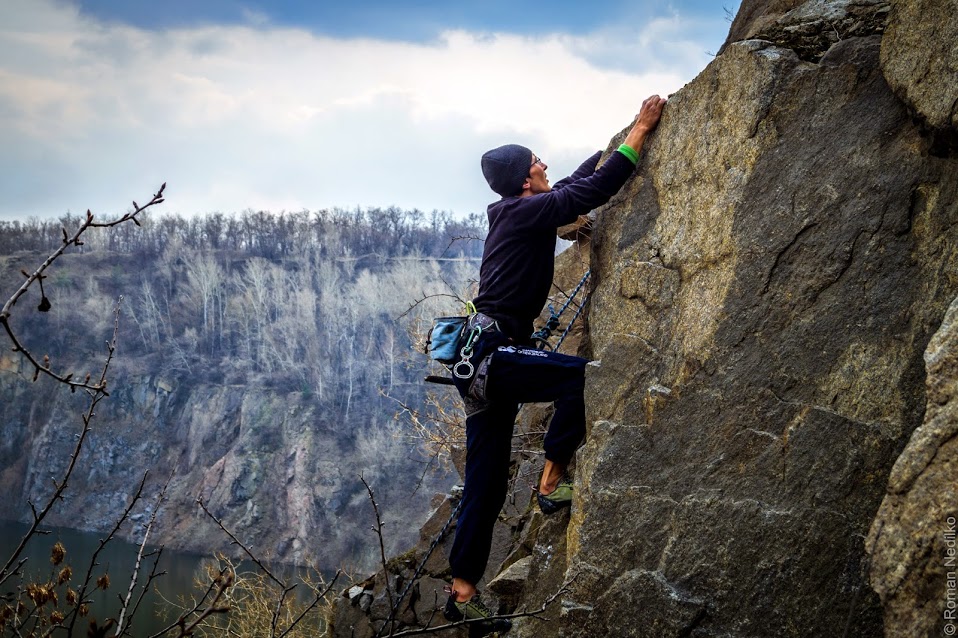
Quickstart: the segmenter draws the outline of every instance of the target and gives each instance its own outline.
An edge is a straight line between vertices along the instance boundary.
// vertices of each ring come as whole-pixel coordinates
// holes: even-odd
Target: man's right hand
[[[662,112],[667,100],[656,95],[654,95],[644,100],[639,113],[636,115],[632,129],[628,133],[624,143],[632,148],[638,153],[640,152],[648,133],[655,129],[660,119]]]

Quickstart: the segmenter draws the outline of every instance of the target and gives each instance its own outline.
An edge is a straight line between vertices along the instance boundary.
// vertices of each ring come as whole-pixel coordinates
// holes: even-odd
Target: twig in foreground
[[[114,220],[105,222],[95,222],[93,213],[88,210],[84,221],[71,238],[63,228],[63,238],[61,246],[47,257],[32,275],[25,272],[26,280],[21,286],[4,304],[0,312],[0,322],[13,344],[13,351],[20,353],[34,368],[34,382],[41,372],[70,387],[72,392],[81,387],[91,391],[101,391],[107,394],[106,389],[105,378],[101,378],[99,383],[91,384],[88,378],[81,382],[72,380],[73,373],[63,374],[52,371],[48,357],[42,363],[28,350],[18,338],[12,328],[9,321],[13,307],[34,282],[42,282],[44,271],[60,257],[70,245],[80,246],[84,243],[79,239],[89,227],[107,228],[131,221],[140,226],[137,215],[147,209],[164,201],[163,192],[166,186],[165,182],[147,205],[140,206],[133,202],[134,210]],[[49,302],[44,295],[39,310],[44,311],[50,308]]]
[[[123,599],[117,623],[117,627],[114,636],[118,638],[125,632],[128,631],[128,627],[132,620],[132,613],[126,626],[124,623],[127,621],[126,614],[130,604],[137,581],[140,567],[151,530],[154,524],[161,505],[165,498],[167,490],[173,477],[173,471],[158,496],[149,521],[145,529],[143,538],[140,544],[126,597]]]
[[[392,591],[389,584],[390,577],[385,554],[384,541],[382,531],[384,524],[381,519],[378,506],[375,500],[374,493],[361,473],[360,480],[366,488],[375,514],[376,524],[372,529],[377,535],[379,541],[381,561],[385,582],[384,586],[389,601],[390,609],[394,608]],[[377,633],[377,636],[381,636],[386,625],[392,623],[392,616],[385,621],[383,625]],[[393,627],[391,624],[389,635],[393,635]]]
[[[90,425],[95,415],[96,408],[100,401],[107,396],[106,387],[107,374],[116,349],[117,338],[119,323],[119,312],[122,296],[117,301],[114,310],[114,327],[111,341],[107,343],[108,353],[99,380],[93,390],[89,390],[91,400],[86,413],[82,415],[83,427],[79,435],[67,468],[60,482],[54,481],[55,490],[39,513],[31,504],[33,520],[30,528],[21,540],[18,546],[0,570],[0,586],[11,576],[17,573],[23,562],[18,563],[16,569],[10,569],[24,550],[30,538],[39,533],[38,528],[57,502],[61,499],[71,477],[84,444],[91,429]]]

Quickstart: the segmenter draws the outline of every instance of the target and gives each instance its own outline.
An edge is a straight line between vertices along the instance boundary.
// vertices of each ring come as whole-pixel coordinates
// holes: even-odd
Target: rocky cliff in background
[[[513,492],[496,537],[502,564],[486,573],[502,611],[537,608],[564,584],[566,589],[541,620],[519,619],[510,636],[821,636],[932,635],[944,604],[939,535],[956,508],[951,399],[954,371],[948,327],[929,350],[930,392],[926,392],[925,349],[958,291],[958,159],[955,147],[955,2],[744,1],[722,52],[698,77],[671,98],[636,176],[599,215],[593,237],[587,388],[589,439],[578,455],[573,513],[546,520],[529,507],[528,492]],[[382,575],[338,605],[335,636],[367,635],[360,602],[381,620]],[[426,593],[401,618],[423,623],[442,577],[442,556],[420,590]],[[411,568],[452,508],[448,501],[435,516],[418,550],[392,567],[397,582],[411,577]],[[928,420],[892,474],[892,467],[924,417],[929,399]],[[875,528],[866,554],[866,539],[887,490],[889,495]],[[517,452],[515,470],[522,475],[525,461]]]
[[[13,311],[10,322],[26,349],[79,379],[103,366],[104,344],[116,330],[117,352],[108,375],[111,396],[100,404],[63,502],[54,507],[48,523],[94,531],[111,530],[146,471],[145,500],[133,512],[134,522],[149,521],[148,507],[172,473],[171,485],[150,539],[172,548],[208,554],[230,548],[229,540],[197,506],[197,498],[263,558],[299,563],[310,559],[329,572],[342,565],[371,568],[379,551],[368,524],[374,517],[360,473],[374,486],[381,510],[393,521],[387,541],[391,550],[410,543],[426,516],[434,489],[449,489],[451,473],[440,467],[406,418],[392,417],[424,408],[423,360],[412,343],[427,319],[450,310],[449,283],[474,280],[482,243],[456,240],[482,233],[478,220],[390,207],[346,211],[331,209],[274,214],[251,211],[230,215],[140,217],[138,222],[86,234],[84,245],[70,247],[46,272],[47,312],[40,312],[30,292]],[[7,345],[0,354],[0,492],[0,519],[30,520],[29,504],[45,504],[72,454],[88,397],[51,385],[43,374],[39,382]],[[0,222],[0,285],[10,294],[22,279],[21,268],[32,272],[81,220],[70,214],[57,219]],[[121,532],[139,543],[142,528],[125,526]],[[121,295],[119,321],[114,324],[111,311]]]
[[[393,551],[407,545],[429,509],[429,495],[448,480],[429,473],[418,497],[388,479],[395,475],[419,476],[422,471],[407,441],[396,437],[389,412],[378,422],[348,424],[322,411],[308,394],[247,385],[191,384],[177,377],[137,372],[143,361],[114,362],[110,397],[101,403],[81,461],[63,503],[53,510],[51,524],[99,532],[111,526],[148,469],[143,502],[121,534],[138,543],[163,483],[172,475],[167,497],[150,538],[170,548],[209,555],[216,551],[235,552],[228,538],[195,504],[201,498],[210,510],[264,558],[301,564],[311,560],[329,572],[345,564],[372,568],[379,552],[375,537],[367,531],[373,513],[358,475],[362,473],[375,486],[385,513],[409,525],[394,525],[388,540]],[[60,391],[44,378],[32,385],[22,359],[8,352],[0,356],[0,395],[4,402],[0,424],[0,457],[9,462],[0,473],[0,489],[11,497],[3,499],[0,516],[10,519],[23,518],[26,499],[42,503],[53,476],[59,477],[70,455],[86,406],[85,396]]]

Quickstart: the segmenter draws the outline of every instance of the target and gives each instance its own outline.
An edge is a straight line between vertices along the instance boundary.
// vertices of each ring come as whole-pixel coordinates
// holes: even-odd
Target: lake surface
[[[194,578],[202,575],[204,557],[195,555],[164,550],[157,570],[166,573],[154,580],[134,619],[133,636],[149,636],[167,627],[177,619],[179,612],[165,601],[178,602],[199,591],[194,585]],[[76,589],[81,585],[89,568],[91,558],[105,535],[62,528],[44,527],[52,531],[48,535],[33,537],[21,557],[28,559],[23,568],[23,582],[46,582],[54,579],[64,565],[70,565],[73,575],[69,583]],[[98,566],[93,567],[93,581],[104,573],[110,576],[109,590],[97,590],[90,596],[95,601],[91,604],[90,615],[100,621],[117,616],[120,608],[119,597],[125,598],[129,587],[139,547],[118,539],[112,539],[98,555]],[[29,528],[26,524],[0,520],[0,566],[5,563]],[[152,559],[144,558],[131,603],[136,600],[152,566]],[[66,549],[66,556],[58,567],[50,561],[52,547],[59,541]],[[19,583],[11,579],[4,583],[3,593],[15,590]],[[64,594],[60,592],[60,609],[65,612],[67,608],[63,600]],[[86,630],[78,631],[74,632],[85,636]]]
[[[165,574],[155,579],[135,616],[131,633],[138,638],[150,636],[173,624],[182,612],[168,601],[180,604],[202,593],[196,583],[198,577],[206,581],[204,564],[210,562],[208,557],[164,549],[157,569]],[[72,568],[71,586],[76,590],[82,584],[90,564],[90,560],[105,534],[85,532],[64,528],[45,527],[51,534],[32,538],[21,558],[27,558],[22,583],[54,581],[65,564]],[[106,618],[117,618],[121,606],[119,600],[127,596],[139,546],[114,538],[100,552],[97,566],[93,567],[92,587],[98,577],[105,573],[110,576],[109,590],[97,590],[91,594],[90,615],[102,623]],[[0,520],[0,567],[4,565],[30,527],[26,524]],[[132,607],[152,567],[152,559],[144,558],[139,571],[138,585],[131,599]],[[67,549],[62,564],[55,566],[51,563],[51,550],[58,540]],[[0,594],[15,591],[22,581],[12,579],[3,584]],[[65,586],[58,589],[60,601],[59,609],[64,613],[70,608],[64,604]],[[75,635],[86,635],[86,621],[81,625],[79,620],[74,630]],[[277,576],[287,579],[290,568],[278,570],[287,573]],[[251,569],[250,565],[236,565],[239,570]],[[297,587],[301,597],[306,594],[302,587]]]

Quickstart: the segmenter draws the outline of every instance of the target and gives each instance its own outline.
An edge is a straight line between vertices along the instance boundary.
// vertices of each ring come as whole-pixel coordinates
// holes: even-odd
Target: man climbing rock
[[[557,229],[607,202],[632,175],[647,134],[657,126],[666,100],[654,95],[645,100],[623,144],[596,170],[601,153],[591,156],[572,175],[551,186],[546,173],[548,166],[528,148],[512,143],[484,153],[481,163],[484,178],[501,199],[488,206],[489,227],[480,270],[479,291],[460,346],[470,354],[464,365],[454,366],[455,383],[466,405],[467,451],[465,485],[454,545],[451,552],[452,592],[444,611],[449,620],[488,618],[492,613],[481,603],[476,588],[488,562],[493,527],[506,496],[513,427],[520,402],[555,402],[555,412],[544,440],[545,467],[538,485],[537,504],[547,516],[571,505],[573,485],[564,473],[585,433],[584,388],[585,359],[533,348],[530,339],[534,322],[545,303],[552,284]],[[506,619],[479,622],[479,632],[508,631],[512,624]]]

